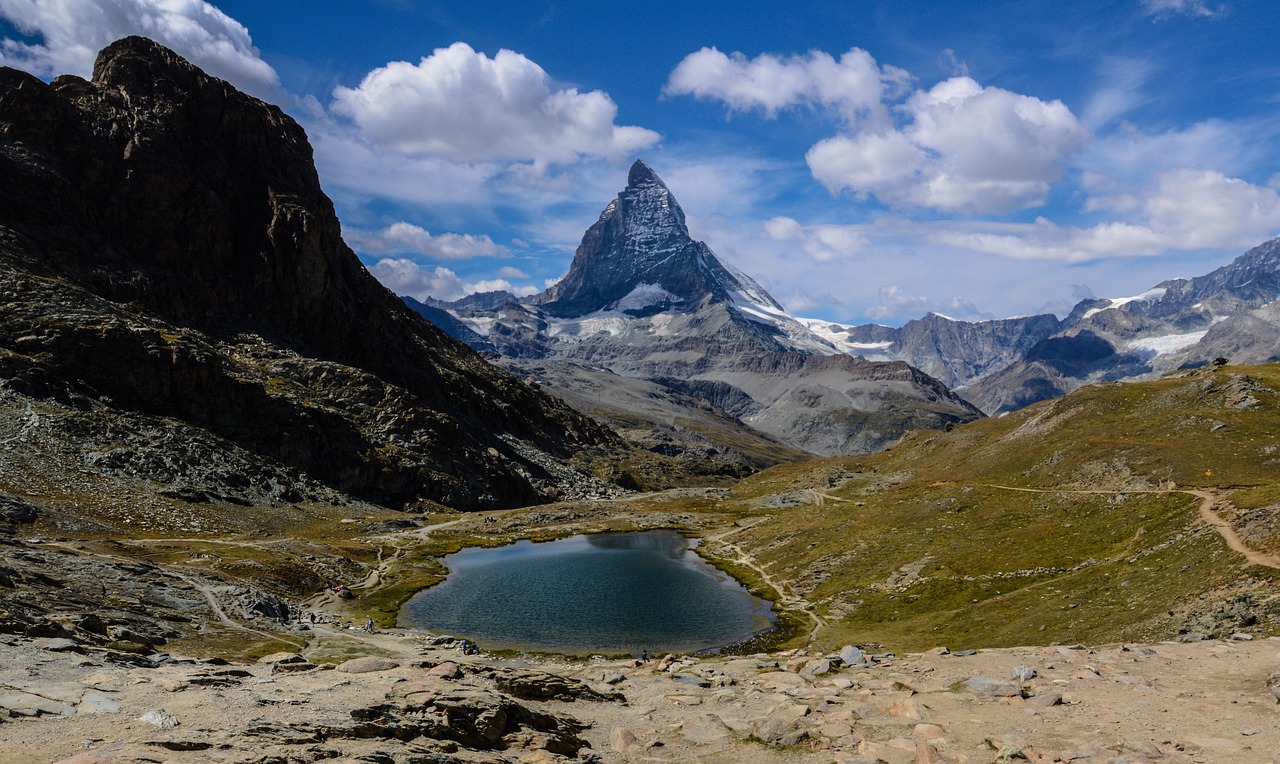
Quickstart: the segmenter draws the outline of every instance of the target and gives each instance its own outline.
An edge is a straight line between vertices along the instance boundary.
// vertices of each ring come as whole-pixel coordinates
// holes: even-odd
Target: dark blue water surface
[[[403,607],[401,624],[468,638],[487,648],[514,647],[569,651],[692,651],[727,646],[773,626],[771,604],[749,594],[741,585],[697,556],[684,538],[672,531],[599,534],[537,544],[526,541],[498,548],[464,550],[443,559],[450,572],[445,582],[417,594]]]

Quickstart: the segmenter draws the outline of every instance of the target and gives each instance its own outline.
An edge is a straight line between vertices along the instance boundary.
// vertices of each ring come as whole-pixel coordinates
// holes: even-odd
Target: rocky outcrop
[[[300,471],[340,491],[393,507],[429,500],[464,509],[532,504],[566,495],[562,481],[529,452],[562,461],[585,449],[619,448],[613,434],[485,361],[413,313],[377,283],[343,242],[332,205],[320,187],[305,133],[288,115],[208,76],[160,45],[136,36],[110,45],[97,59],[92,82],[66,75],[47,84],[17,70],[0,69],[0,233],[0,378],[19,393],[85,410],[95,406],[188,424],[285,469]]]

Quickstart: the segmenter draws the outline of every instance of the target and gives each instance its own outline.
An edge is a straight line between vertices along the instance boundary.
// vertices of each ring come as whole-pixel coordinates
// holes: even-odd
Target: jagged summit
[[[565,278],[536,299],[548,314],[561,317],[576,317],[603,310],[616,310],[639,316],[670,309],[693,309],[709,300],[729,303],[746,302],[779,312],[783,309],[753,280],[721,262],[706,244],[691,239],[683,210],[662,180],[643,161],[637,160],[630,169],[627,186],[604,210],[595,224],[586,232]]]

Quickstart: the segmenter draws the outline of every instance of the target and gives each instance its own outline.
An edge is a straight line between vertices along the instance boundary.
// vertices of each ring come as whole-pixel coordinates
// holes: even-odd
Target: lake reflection
[[[450,572],[446,581],[413,597],[402,610],[401,624],[472,639],[485,647],[522,647],[572,652],[601,651],[627,652],[690,651],[726,646],[773,626],[770,603],[749,595],[741,585],[697,556],[685,538],[669,530],[656,532],[595,534],[539,544],[523,541],[501,548],[464,550],[443,559]]]

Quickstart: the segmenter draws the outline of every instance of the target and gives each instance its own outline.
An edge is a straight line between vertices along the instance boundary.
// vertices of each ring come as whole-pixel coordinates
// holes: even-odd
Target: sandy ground
[[[421,633],[393,632],[350,636],[399,665],[361,674],[325,666],[287,674],[267,663],[232,667],[176,659],[154,668],[125,667],[94,655],[51,651],[48,644],[10,637],[0,669],[0,702],[15,716],[0,721],[0,762],[137,762],[448,761],[436,754],[417,757],[397,742],[331,740],[322,746],[265,740],[247,732],[255,723],[313,724],[350,719],[352,712],[404,694],[404,687],[489,687],[477,669],[488,666],[522,666],[580,679],[598,689],[621,691],[627,701],[526,701],[531,708],[570,716],[589,724],[578,759],[629,762],[882,762],[909,764],[1015,761],[1125,764],[1203,762],[1280,764],[1280,707],[1270,677],[1280,672],[1280,641],[1273,639],[1136,646],[1011,648],[956,655],[940,651],[890,658],[870,667],[826,667],[822,656],[787,653],[736,658],[629,661],[499,660],[430,645]],[[535,747],[475,753],[474,761],[572,761]],[[447,661],[461,663],[463,677],[450,679],[428,674],[428,667]],[[141,718],[162,708],[179,724],[167,728]],[[473,761],[464,749],[455,758]]]

